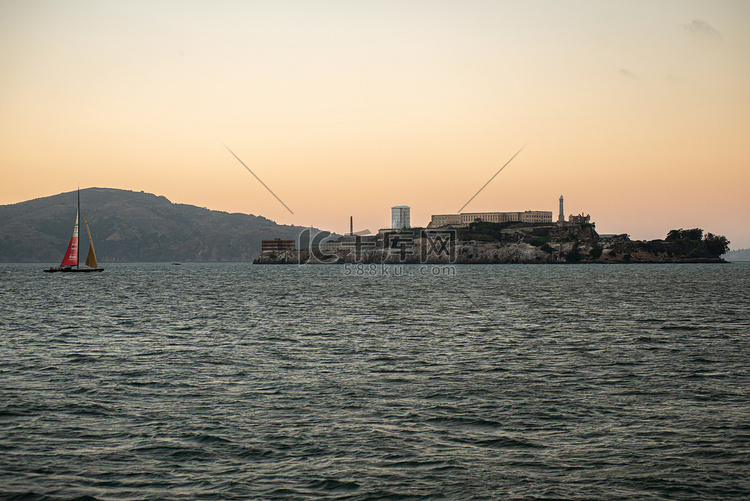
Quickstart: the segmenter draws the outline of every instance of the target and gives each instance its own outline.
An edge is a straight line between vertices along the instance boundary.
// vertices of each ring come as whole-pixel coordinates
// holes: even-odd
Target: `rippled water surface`
[[[737,499],[750,497],[750,263],[720,265],[465,265],[454,268],[306,266],[254,266],[249,264],[111,265],[102,274],[46,274],[40,265],[1,265],[0,279],[0,497],[29,500],[96,499],[561,499]]]

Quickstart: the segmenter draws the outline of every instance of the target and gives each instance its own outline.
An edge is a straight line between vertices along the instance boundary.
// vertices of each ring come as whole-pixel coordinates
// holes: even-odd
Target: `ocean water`
[[[0,498],[21,500],[230,499],[336,500],[423,499],[747,499],[750,495],[750,262],[719,265],[492,265],[441,267],[254,266],[250,264],[109,264],[101,274],[46,274],[41,265],[0,265]]]

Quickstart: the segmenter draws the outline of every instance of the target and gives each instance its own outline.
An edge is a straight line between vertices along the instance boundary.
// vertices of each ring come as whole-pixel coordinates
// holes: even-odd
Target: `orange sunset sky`
[[[750,248],[750,2],[745,0],[579,1],[311,1],[61,1],[7,0],[0,2],[0,205],[91,187],[106,187],[151,192],[174,201],[225,211],[262,215],[282,224],[308,225],[344,233],[353,215],[357,230],[389,227],[391,205],[410,205],[413,225],[427,225],[431,214],[455,213],[524,144],[525,148],[464,211],[550,210],[557,219],[558,197],[564,194],[566,214],[590,213],[599,233],[629,233],[633,239],[663,238],[669,229],[698,227],[728,237],[731,249]],[[222,145],[230,147],[294,212],[290,214]]]

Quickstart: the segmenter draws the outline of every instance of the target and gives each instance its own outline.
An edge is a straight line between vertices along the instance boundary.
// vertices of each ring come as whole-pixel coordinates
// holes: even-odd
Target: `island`
[[[516,263],[522,264],[627,263],[725,263],[721,256],[728,251],[729,241],[723,236],[706,233],[700,228],[670,230],[663,240],[631,240],[628,234],[598,235],[593,223],[585,222],[499,222],[476,221],[464,227],[412,228],[381,230],[378,234],[362,236],[354,234],[337,237],[324,234],[312,235],[308,239],[264,241],[262,254],[253,261],[257,264],[343,264],[349,263],[418,264],[493,264]]]

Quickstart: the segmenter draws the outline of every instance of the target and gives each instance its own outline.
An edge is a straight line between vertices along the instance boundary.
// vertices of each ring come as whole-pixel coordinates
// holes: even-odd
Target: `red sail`
[[[78,266],[78,241],[79,227],[78,216],[77,214],[73,234],[70,241],[65,255],[62,261],[61,266]]]

